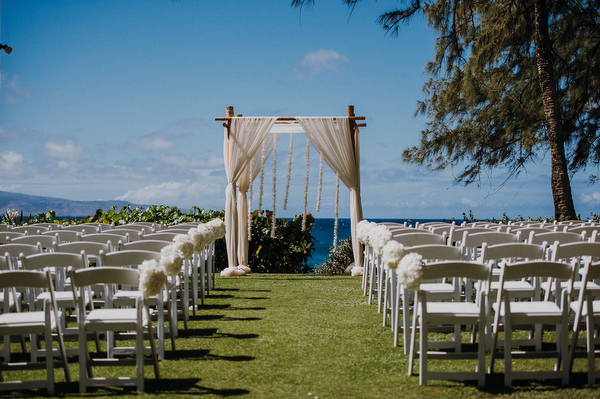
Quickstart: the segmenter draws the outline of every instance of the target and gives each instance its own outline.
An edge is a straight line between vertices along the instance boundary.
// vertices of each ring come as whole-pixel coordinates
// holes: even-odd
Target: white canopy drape
[[[350,190],[351,229],[354,258],[356,266],[363,266],[361,246],[356,235],[356,226],[362,219],[362,208],[360,194],[360,160],[358,135],[352,129],[349,118],[332,117],[328,118],[320,117],[316,118],[296,117],[298,122],[331,169],[338,174],[340,179]]]
[[[275,138],[281,134],[279,133],[275,134],[268,134],[264,140],[265,146],[265,158],[261,161],[261,149],[254,156],[252,162],[248,163],[243,172],[237,180],[237,187],[241,197],[237,202],[237,254],[238,264],[248,266],[248,260],[249,241],[247,225],[248,226],[247,192],[250,186],[259,173],[264,162],[269,156],[273,149]]]
[[[236,198],[236,185],[248,165],[261,147],[277,119],[276,117],[252,117],[248,118],[236,118],[232,119],[228,129],[226,128],[224,134],[224,158],[226,175],[228,180],[226,191],[225,217],[227,254],[229,267],[234,267],[238,265],[237,258],[237,226],[238,220]]]
[[[274,127],[277,117],[231,117],[229,125],[225,130],[224,147],[224,158],[228,185],[226,190],[225,223],[227,228],[226,241],[229,267],[248,264],[247,207],[246,193],[250,184],[260,171],[260,159],[257,155],[265,141],[268,149],[267,155],[272,151],[275,135],[281,134],[280,128]],[[295,117],[297,122],[328,164],[350,190],[350,200],[352,239],[355,263],[358,267],[363,265],[361,246],[356,236],[356,224],[362,220],[362,208],[360,194],[360,160],[358,132],[354,130],[349,117]],[[241,200],[236,202],[236,185],[241,194]]]

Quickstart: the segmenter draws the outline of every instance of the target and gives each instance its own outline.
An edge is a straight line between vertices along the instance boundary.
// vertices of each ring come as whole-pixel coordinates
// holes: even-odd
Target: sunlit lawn
[[[488,378],[488,388],[479,390],[474,383],[432,381],[426,386],[418,386],[418,375],[407,376],[407,360],[402,347],[392,347],[393,337],[389,327],[383,327],[376,305],[368,305],[360,287],[360,278],[343,276],[287,275],[254,274],[242,277],[217,278],[216,287],[196,315],[191,317],[187,332],[180,321],[180,334],[173,352],[167,343],[167,358],[160,363],[162,379],[155,381],[151,366],[146,368],[146,393],[141,395],[128,388],[90,389],[85,396],[92,397],[137,396],[169,397],[178,396],[273,398],[377,398],[432,397],[473,397],[510,396],[531,398],[536,397],[599,397],[600,389],[586,387],[585,360],[577,360],[571,386],[563,389],[557,381],[520,383],[510,390],[503,387],[502,360],[497,361],[496,374]],[[70,367],[74,382],[66,384],[62,370],[56,370],[57,396],[68,397],[78,396],[78,359],[72,358]],[[44,391],[1,392],[5,396],[46,396]],[[439,368],[468,368],[474,363],[454,362],[450,366],[443,364],[433,365]],[[102,369],[101,373],[116,373],[110,369]],[[125,374],[134,370],[121,370]]]

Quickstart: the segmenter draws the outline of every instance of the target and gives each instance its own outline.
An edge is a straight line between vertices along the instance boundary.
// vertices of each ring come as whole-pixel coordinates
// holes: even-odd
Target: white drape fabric
[[[265,160],[272,151],[274,141],[281,133],[274,128],[277,117],[237,117],[231,119],[229,128],[224,131],[224,161],[228,184],[226,190],[225,219],[228,266],[248,265],[248,237],[247,232],[248,214],[246,194],[250,184],[261,170],[260,152],[264,141],[268,144]],[[362,219],[362,209],[360,193],[360,160],[358,131],[352,130],[349,118],[337,117],[326,118],[322,117],[309,118],[305,117],[295,117],[299,124],[326,162],[350,190],[350,204],[353,251],[356,266],[363,266],[363,256],[360,243],[356,235],[356,226]],[[240,201],[235,197],[238,189],[240,193]]]
[[[247,192],[251,183],[258,175],[264,162],[261,161],[262,149],[262,143],[253,157],[254,161],[247,164],[237,181],[237,188],[240,194],[240,198],[237,202],[237,257],[238,265],[248,266],[248,252],[249,246],[248,227],[248,217]],[[275,139],[282,134],[278,133],[276,134],[268,134],[264,140],[266,143],[266,148],[264,161],[269,157],[273,149]]]
[[[356,226],[362,219],[362,208],[360,194],[360,161],[358,131],[354,132],[351,127],[349,118],[332,117],[328,118],[320,117],[296,117],[296,119],[319,152],[321,153],[325,161],[350,190],[350,200],[351,222],[353,250],[356,266],[363,266],[363,256],[360,243],[356,234]]]
[[[229,125],[229,129],[225,128],[224,135],[224,159],[226,175],[228,180],[226,191],[225,217],[226,233],[226,242],[229,267],[234,267],[238,265],[237,252],[237,244],[238,216],[236,198],[236,185],[253,158],[259,150],[277,119],[276,117],[248,117],[246,118],[232,118]],[[245,191],[243,196],[245,204]],[[248,245],[246,236],[245,244]]]

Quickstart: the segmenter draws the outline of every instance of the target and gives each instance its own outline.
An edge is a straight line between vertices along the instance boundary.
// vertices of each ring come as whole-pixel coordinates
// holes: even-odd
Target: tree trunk
[[[535,34],[534,39],[540,85],[551,153],[551,184],[555,213],[555,219],[559,221],[577,219],[572,197],[564,144],[565,139],[564,134],[562,117],[553,68],[553,58],[549,35],[548,22],[548,11],[545,4],[545,0],[535,0],[534,4],[535,10]]]

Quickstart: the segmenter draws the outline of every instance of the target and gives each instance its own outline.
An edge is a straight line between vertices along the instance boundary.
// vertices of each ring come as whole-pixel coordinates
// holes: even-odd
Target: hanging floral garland
[[[304,205],[303,212],[302,231],[305,231],[306,227],[307,207],[307,201],[308,189],[309,177],[310,155],[310,141],[307,136],[306,153],[306,169],[304,193]]]
[[[247,232],[248,240],[251,241],[252,239],[251,231],[252,221],[252,203],[253,185],[253,181],[254,171],[256,160],[256,156],[254,156],[251,161],[248,173],[249,183],[248,208],[247,206],[248,212],[248,219]]]
[[[339,200],[339,175],[340,174],[336,173],[336,183],[335,204],[335,213],[334,232],[334,236],[333,245],[334,249],[337,248],[338,234],[338,222]]]
[[[273,200],[272,219],[271,234],[271,238],[275,238],[276,216],[276,176],[277,154],[277,146],[279,137],[277,135],[274,140],[273,149]]]
[[[266,142],[263,142],[262,146],[261,161],[260,182],[259,203],[258,209],[260,213],[262,210],[263,187],[264,185],[264,166],[266,159],[265,160],[266,154]]]
[[[292,165],[293,153],[293,131],[290,135],[289,157],[288,162],[288,170],[286,187],[284,203],[283,209],[287,211],[287,206],[289,191],[290,182]]]
[[[322,191],[322,187],[323,167],[323,156],[321,153],[320,156],[319,177],[318,182],[318,192],[317,199],[316,212],[320,212],[321,195]]]

